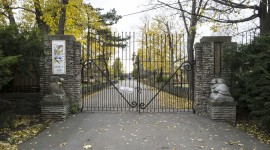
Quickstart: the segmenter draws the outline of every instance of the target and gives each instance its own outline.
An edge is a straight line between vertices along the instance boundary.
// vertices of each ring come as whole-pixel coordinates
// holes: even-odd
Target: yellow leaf
[[[86,149],[92,149],[92,145],[84,145],[83,148]]]

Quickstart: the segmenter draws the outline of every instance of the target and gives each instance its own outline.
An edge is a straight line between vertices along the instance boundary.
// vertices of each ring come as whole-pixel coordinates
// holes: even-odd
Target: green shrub
[[[234,97],[239,103],[239,107],[251,111],[250,116],[259,119],[264,128],[270,129],[270,67],[270,35],[267,36],[257,37],[252,43],[246,46],[241,46],[238,48],[229,49],[225,51],[225,59],[227,63],[231,66],[232,70],[232,93]]]
[[[76,114],[78,111],[79,110],[76,104],[72,104],[74,105],[71,105],[70,112],[72,114]]]

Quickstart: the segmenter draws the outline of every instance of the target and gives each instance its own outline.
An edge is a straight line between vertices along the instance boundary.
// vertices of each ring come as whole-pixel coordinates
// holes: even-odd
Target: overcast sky
[[[104,11],[107,11],[113,8],[114,8],[117,10],[117,14],[121,15],[122,16],[143,10],[145,10],[145,7],[142,5],[144,4],[148,1],[146,0],[86,0],[86,1],[91,3],[94,8],[104,8]],[[114,24],[113,29],[116,29],[116,31],[121,32],[132,32],[138,29],[137,28],[137,27],[140,23],[140,18],[146,13],[139,13],[141,14],[132,15],[124,17],[115,25]]]

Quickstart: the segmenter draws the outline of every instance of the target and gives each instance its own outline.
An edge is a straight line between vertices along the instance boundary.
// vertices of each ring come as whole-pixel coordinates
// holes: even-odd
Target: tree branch
[[[214,22],[225,23],[238,23],[252,20],[258,17],[259,17],[259,15],[254,13],[254,14],[248,17],[242,19],[234,20],[217,19],[212,18],[207,16],[198,14],[194,14],[190,12],[183,9],[182,7],[178,8],[170,5],[163,2],[159,1],[161,3],[167,6],[167,7],[181,11],[182,13],[186,13],[190,15],[195,15],[206,19],[216,21]],[[177,1],[181,2],[179,0]],[[178,5],[181,6],[183,5]]]
[[[182,15],[185,28],[188,35],[189,35],[189,31],[188,33],[189,29],[187,24],[186,15],[185,17],[185,12],[183,11],[181,11]],[[182,8],[182,4],[181,4],[180,0],[178,0],[178,4],[180,8]],[[191,19],[190,20],[191,22]]]
[[[235,8],[246,9],[254,9],[259,10],[259,6],[255,5],[254,6],[250,6],[242,4],[244,2],[238,3],[233,2],[230,0],[212,0],[215,2],[219,4],[220,4],[231,7]]]
[[[11,9],[20,9],[33,13],[35,13],[35,11],[22,7],[11,7]]]
[[[8,18],[8,15],[7,15],[3,12],[1,10],[0,14],[1,14],[6,17]]]

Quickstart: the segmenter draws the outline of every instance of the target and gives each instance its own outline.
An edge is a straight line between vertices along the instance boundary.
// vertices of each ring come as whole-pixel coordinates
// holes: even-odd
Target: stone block
[[[50,102],[48,103],[43,101],[42,103],[41,101],[41,112],[42,118],[43,120],[50,119],[60,121],[64,120],[67,116],[69,112],[69,103],[67,102],[58,102],[54,103]]]
[[[219,121],[224,121],[235,122],[236,120],[236,110],[237,102],[225,101],[218,102],[208,99],[207,102],[207,114],[211,119]]]

